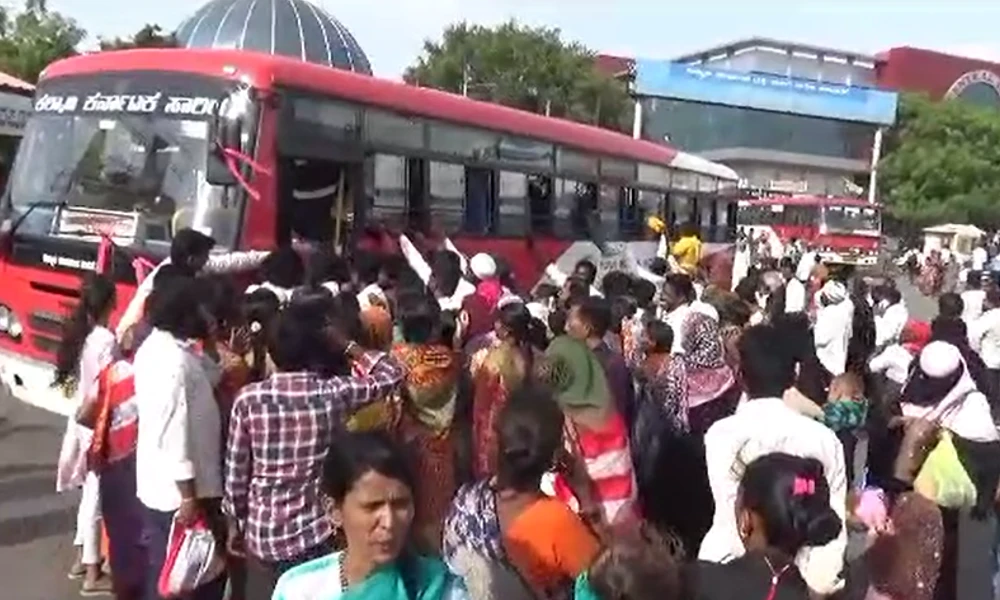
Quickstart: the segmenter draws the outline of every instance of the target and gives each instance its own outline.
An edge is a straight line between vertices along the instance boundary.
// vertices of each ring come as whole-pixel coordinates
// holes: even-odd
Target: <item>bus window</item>
[[[608,185],[606,184],[599,187],[599,217],[602,230],[607,232],[608,236],[612,239],[616,239],[619,233],[620,219],[622,204],[622,188],[614,185]]]
[[[501,236],[525,236],[526,229],[527,176],[521,173],[502,171],[498,173],[497,198],[498,202],[497,219],[492,233]]]
[[[544,176],[530,175],[527,179],[527,193],[530,216],[530,229],[533,234],[545,236],[550,236],[554,234],[555,209],[554,204],[554,182],[552,178]]]
[[[489,233],[493,223],[494,205],[494,172],[488,169],[473,167],[465,167],[465,191],[463,221],[463,231],[472,234],[485,235]]]
[[[879,225],[878,211],[874,208],[846,206],[827,206],[824,210],[824,220],[828,231],[850,232],[855,231],[879,231]]]
[[[465,167],[461,165],[431,161],[429,165],[429,195],[426,207],[427,221],[448,234],[460,228],[463,222],[463,211],[466,187],[465,174]]]
[[[407,206],[406,197],[407,192],[406,179],[406,161],[404,157],[377,153],[374,157],[374,186],[372,192],[371,217],[373,221],[396,227],[405,227]]]
[[[646,206],[640,198],[641,191],[625,188],[620,188],[618,218],[618,239],[624,241],[640,239],[644,230],[644,223],[647,212]]]
[[[686,223],[696,222],[697,216],[694,212],[695,207],[695,203],[689,195],[685,194],[674,194],[670,200],[670,217],[669,221],[671,226],[677,226]]]
[[[816,226],[818,223],[819,212],[817,206],[787,206],[784,213],[781,223],[788,225],[803,226]]]

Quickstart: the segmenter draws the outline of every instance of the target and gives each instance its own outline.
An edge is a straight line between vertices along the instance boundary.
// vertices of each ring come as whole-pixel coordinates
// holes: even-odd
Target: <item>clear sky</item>
[[[600,52],[665,59],[740,38],[763,36],[870,54],[896,46],[909,45],[1000,61],[1000,37],[996,36],[1000,19],[1000,2],[990,0],[674,0],[314,0],[350,29],[368,55],[376,74],[397,79],[418,54],[426,37],[437,38],[447,24],[459,20],[488,24],[514,17],[528,24],[560,27],[566,39],[574,39]],[[206,0],[49,0],[50,7],[74,17],[92,37],[130,34],[148,22],[159,23],[172,30]],[[0,0],[0,4],[20,4],[20,0]]]

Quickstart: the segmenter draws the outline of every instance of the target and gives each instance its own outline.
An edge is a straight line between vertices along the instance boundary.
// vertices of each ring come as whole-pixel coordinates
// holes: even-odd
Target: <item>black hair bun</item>
[[[828,504],[825,508],[818,511],[809,519],[805,526],[804,545],[812,547],[825,545],[835,540],[841,531],[842,526],[841,519]]]

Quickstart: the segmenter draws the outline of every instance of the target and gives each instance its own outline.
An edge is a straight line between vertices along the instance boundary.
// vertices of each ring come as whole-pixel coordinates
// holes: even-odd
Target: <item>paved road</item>
[[[0,469],[0,579],[2,587],[0,598],[15,600],[66,600],[79,597],[77,585],[65,576],[73,558],[72,537],[74,529],[76,494],[59,495],[55,493],[55,467],[65,419],[6,398],[0,398]]]

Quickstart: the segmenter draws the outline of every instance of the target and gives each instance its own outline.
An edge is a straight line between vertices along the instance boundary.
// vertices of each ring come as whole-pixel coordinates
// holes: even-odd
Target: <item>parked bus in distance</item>
[[[880,207],[863,199],[797,195],[784,196],[776,195],[764,198],[740,199],[737,203],[737,234],[741,240],[759,243],[764,239],[770,245],[770,256],[779,257],[783,255],[787,244],[799,239],[818,253],[824,263],[863,267],[874,266],[878,261],[881,232]]]
[[[84,55],[51,64],[41,76],[31,117],[3,199],[0,234],[0,373],[17,395],[39,403],[60,402],[51,396],[51,361],[59,343],[62,319],[77,300],[81,273],[96,268],[99,241],[112,239],[116,249],[105,269],[119,284],[119,307],[125,307],[136,286],[135,257],[157,263],[166,256],[174,232],[187,226],[213,235],[221,249],[271,249],[298,236],[342,248],[361,243],[375,223],[396,231],[433,232],[426,239],[439,244],[447,235],[465,255],[487,250],[507,261],[523,291],[533,286],[551,261],[569,271],[576,259],[590,257],[607,269],[633,240],[639,256],[654,254],[655,243],[639,241],[647,214],[666,214],[681,197],[720,231],[734,221],[726,218],[738,177],[732,170],[669,147],[598,128],[278,56],[226,50],[146,49]],[[326,211],[303,213],[303,206],[327,202]]]

